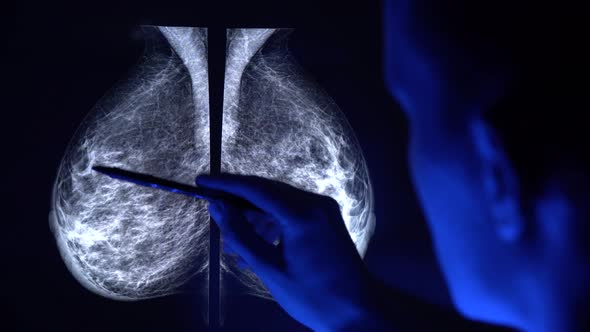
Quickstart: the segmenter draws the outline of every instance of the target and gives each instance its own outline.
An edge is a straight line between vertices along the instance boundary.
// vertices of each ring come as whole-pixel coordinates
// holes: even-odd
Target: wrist
[[[329,328],[324,331],[333,332],[348,332],[365,331],[370,332],[385,331],[389,330],[386,317],[388,309],[381,299],[384,295],[379,283],[371,276],[367,273],[358,289],[357,294],[348,299],[337,320],[333,322]]]

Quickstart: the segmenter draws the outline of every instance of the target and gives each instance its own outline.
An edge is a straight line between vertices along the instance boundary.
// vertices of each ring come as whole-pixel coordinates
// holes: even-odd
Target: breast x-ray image
[[[298,188],[331,197],[337,201],[350,236],[363,256],[375,228],[372,187],[366,163],[354,133],[338,106],[297,64],[288,49],[290,29],[226,29],[222,109],[213,109],[210,104],[209,39],[208,28],[159,26],[146,26],[142,29],[146,39],[145,49],[137,65],[98,102],[80,125],[65,153],[55,179],[51,201],[50,224],[62,258],[69,270],[82,285],[96,294],[118,300],[138,300],[164,296],[180,291],[189,280],[198,280],[202,296],[210,293],[209,268],[218,265],[221,290],[229,277],[237,280],[247,294],[272,299],[260,280],[249,269],[239,269],[230,254],[211,255],[209,218],[206,201],[140,186],[103,176],[92,170],[95,165],[105,165],[152,175],[192,186],[197,175],[211,172],[211,156],[217,156],[220,169],[216,172],[255,175],[288,183]],[[221,115],[221,130],[214,134],[210,128],[210,113]],[[210,140],[211,135],[220,135],[221,143],[220,151],[212,154]],[[212,265],[211,256],[221,261]]]
[[[590,155],[588,151],[586,49],[587,13],[574,3],[445,1],[219,1],[174,2],[19,2],[5,10],[3,78],[2,119],[2,214],[0,331],[121,332],[376,332],[380,331],[563,332],[590,331],[590,226]]]

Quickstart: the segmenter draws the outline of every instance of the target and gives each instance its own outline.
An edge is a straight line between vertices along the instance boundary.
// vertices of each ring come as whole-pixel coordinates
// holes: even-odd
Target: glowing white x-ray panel
[[[196,175],[209,171],[209,109],[206,29],[194,28],[158,27],[137,68],[99,102],[84,121],[69,146],[60,166],[54,188],[50,221],[60,252],[70,271],[85,287],[101,295],[116,299],[133,300],[166,295],[174,292],[191,278],[208,270],[208,216],[205,202],[162,191],[137,186],[98,175],[90,169],[94,165],[106,165],[154,175],[192,185]],[[281,29],[229,29],[228,36],[222,134],[222,172],[258,175],[287,182],[306,190],[332,196],[340,204],[344,220],[360,253],[364,254],[374,228],[373,199],[367,168],[358,144],[348,124],[337,107],[323,91],[307,79],[287,53]],[[259,280],[250,272],[237,269],[228,257],[222,256],[222,273],[232,273],[254,293],[263,297],[268,295]]]

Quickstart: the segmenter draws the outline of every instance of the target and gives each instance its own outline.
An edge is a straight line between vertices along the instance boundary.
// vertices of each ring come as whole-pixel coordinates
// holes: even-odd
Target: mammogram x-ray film
[[[209,218],[205,201],[190,198],[114,180],[91,171],[93,165],[104,165],[132,170],[192,185],[196,175],[210,172],[209,86],[207,48],[207,28],[146,27],[149,36],[143,56],[131,73],[100,100],[81,125],[67,149],[54,184],[50,222],[62,256],[72,274],[87,288],[106,297],[124,300],[136,300],[172,294],[194,277],[206,280],[209,263]],[[358,143],[342,113],[326,93],[305,76],[286,48],[288,31],[280,29],[227,29],[227,41],[223,98],[220,164],[222,172],[255,175],[286,182],[305,190],[330,196],[339,203],[346,226],[361,255],[365,252],[374,228],[373,199],[368,171]],[[221,254],[220,275],[230,275],[238,279],[247,291],[257,296],[270,297],[260,280],[251,271],[238,269],[231,257]]]

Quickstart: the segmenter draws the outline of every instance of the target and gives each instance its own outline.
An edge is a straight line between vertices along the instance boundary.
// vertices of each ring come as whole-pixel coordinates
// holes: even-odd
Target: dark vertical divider
[[[227,40],[225,28],[208,28],[208,61],[210,108],[210,174],[219,174],[221,166],[221,148],[223,101],[225,70]],[[210,331],[218,331],[220,327],[220,233],[216,224],[210,219],[209,258],[209,293],[208,306],[209,314],[208,318]]]

